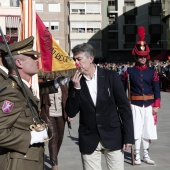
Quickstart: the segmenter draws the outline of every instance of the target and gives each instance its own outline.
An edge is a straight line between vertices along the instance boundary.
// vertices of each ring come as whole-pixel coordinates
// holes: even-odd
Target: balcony
[[[160,16],[161,12],[162,12],[161,8],[161,4],[160,3],[155,5],[154,3],[152,6],[152,3],[149,7],[149,15],[152,16]]]
[[[134,48],[135,42],[128,42],[124,43],[124,48],[126,49],[130,48],[130,49]]]
[[[137,25],[128,24],[123,26],[123,30],[124,34],[137,34]]]
[[[112,13],[116,11],[116,7],[114,6],[108,6],[108,13]]]
[[[108,31],[117,31],[118,29],[118,24],[112,24],[108,25]]]
[[[0,1],[0,7],[3,7],[1,8],[6,7],[19,7],[19,0],[7,0],[3,1]]]

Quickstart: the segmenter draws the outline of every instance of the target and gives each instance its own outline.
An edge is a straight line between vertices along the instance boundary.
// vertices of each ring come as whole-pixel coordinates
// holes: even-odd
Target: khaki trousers
[[[96,149],[93,153],[89,155],[85,154],[81,154],[83,166],[83,170],[102,170],[101,163],[101,154],[103,153],[106,159],[106,163],[107,167],[108,170],[124,170],[124,152],[123,154],[122,150],[110,151],[106,148],[99,142],[99,143]]]

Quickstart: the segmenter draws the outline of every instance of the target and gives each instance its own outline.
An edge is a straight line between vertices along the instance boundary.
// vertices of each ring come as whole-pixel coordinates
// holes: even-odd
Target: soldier
[[[150,159],[148,151],[149,151],[149,146],[150,140],[157,140],[156,121],[157,115],[160,105],[160,93],[159,80],[158,73],[152,68],[147,66],[147,62],[150,58],[149,53],[150,52],[149,48],[144,40],[145,35],[145,31],[144,27],[138,27],[138,33],[140,40],[136,44],[132,52],[134,56],[136,61],[136,65],[132,68],[128,68],[122,80],[126,88],[128,82],[129,92],[129,97],[131,100],[131,105],[133,116],[134,129],[135,143],[135,164],[141,164],[140,151],[141,140],[143,144],[143,161],[146,163],[152,165],[156,163]]]
[[[4,48],[1,49],[1,54],[7,62],[7,67],[9,71],[9,75],[8,79],[3,82],[0,87],[0,147],[4,149],[3,153],[0,153],[0,158],[1,170],[22,170],[20,169],[29,170],[29,169],[36,170],[44,170],[44,142],[48,137],[46,129],[44,128],[40,131],[30,130],[30,125],[34,125],[35,119],[39,124],[40,120],[38,115],[39,113],[39,100],[31,93],[29,82],[31,78],[34,74],[38,73],[38,61],[35,55],[40,54],[32,49],[34,37],[30,37],[20,42],[11,44],[9,47],[13,56],[14,62],[18,70],[18,72],[22,80],[20,80],[16,70],[14,66],[9,59],[9,56]],[[34,116],[29,106],[24,94],[23,87],[29,99],[33,110],[35,115]]]

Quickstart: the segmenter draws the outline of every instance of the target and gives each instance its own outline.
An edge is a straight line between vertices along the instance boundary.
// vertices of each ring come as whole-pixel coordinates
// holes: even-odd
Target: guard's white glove
[[[67,84],[70,80],[70,77],[66,77],[62,76],[57,78],[54,80],[54,85],[56,89],[58,89],[60,84],[63,85]]]
[[[48,139],[48,137],[47,130],[45,129],[43,130],[38,132],[36,131],[31,131],[31,139],[30,143],[31,145],[35,143],[43,143],[44,141],[44,140]]]

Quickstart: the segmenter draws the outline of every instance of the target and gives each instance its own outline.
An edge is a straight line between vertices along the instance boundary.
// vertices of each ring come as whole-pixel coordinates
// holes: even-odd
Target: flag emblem
[[[10,113],[12,111],[14,104],[15,103],[5,100],[2,107],[2,111],[5,113]]]

